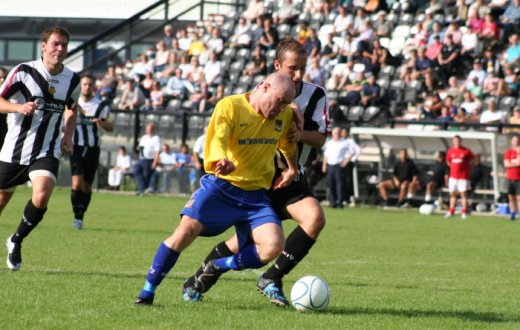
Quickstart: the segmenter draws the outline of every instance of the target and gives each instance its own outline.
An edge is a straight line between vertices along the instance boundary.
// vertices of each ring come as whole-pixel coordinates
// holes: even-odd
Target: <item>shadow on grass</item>
[[[456,318],[462,320],[489,323],[501,323],[510,322],[519,323],[520,319],[516,318],[513,318],[497,313],[466,311],[448,311],[426,310],[405,310],[386,308],[352,308],[330,307],[322,313],[337,315],[382,315],[412,318]]]

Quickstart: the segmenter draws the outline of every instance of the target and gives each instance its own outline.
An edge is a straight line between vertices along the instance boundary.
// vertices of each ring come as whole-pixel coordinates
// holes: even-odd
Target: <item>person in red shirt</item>
[[[450,196],[449,210],[445,217],[448,218],[453,216],[458,196],[460,193],[462,207],[461,214],[461,218],[465,219],[467,215],[468,199],[468,192],[470,189],[470,183],[469,179],[470,173],[470,168],[473,157],[472,151],[461,145],[461,136],[455,135],[452,140],[453,146],[447,150],[446,160],[447,164],[450,168],[450,171],[448,185]]]
[[[507,149],[504,155],[504,166],[506,169],[506,177],[508,185],[508,195],[510,211],[510,220],[515,220],[515,214],[520,211],[519,205],[520,205],[520,137],[516,135],[511,138],[511,148]]]

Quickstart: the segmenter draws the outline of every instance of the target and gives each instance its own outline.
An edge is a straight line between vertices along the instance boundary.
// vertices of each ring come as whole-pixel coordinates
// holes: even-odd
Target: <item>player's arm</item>
[[[64,122],[63,135],[61,143],[61,149],[67,154],[72,154],[73,150],[73,143],[72,139],[76,124],[77,116],[77,108],[80,105],[76,105],[72,108],[67,107],[64,113]]]
[[[288,134],[291,127],[295,127],[293,123],[290,127],[286,129],[285,134],[282,135],[278,143],[277,147],[280,151],[287,161],[288,168],[285,169],[277,180],[273,185],[273,189],[277,189],[289,185],[293,180],[298,170],[298,154],[297,145],[288,139]]]
[[[0,113],[19,113],[28,116],[32,115],[36,109],[37,105],[33,102],[27,102],[23,104],[12,103],[7,100],[3,98],[0,98]]]
[[[233,125],[229,109],[228,109],[231,105],[224,101],[220,101],[217,105],[211,119],[208,130],[204,152],[204,164],[207,171],[216,171],[218,166],[219,174],[227,174],[226,172],[232,170],[231,165],[227,154],[228,142],[230,138]]]

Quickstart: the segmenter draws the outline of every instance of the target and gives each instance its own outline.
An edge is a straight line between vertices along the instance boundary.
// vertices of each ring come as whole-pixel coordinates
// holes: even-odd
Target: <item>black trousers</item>
[[[342,205],[344,194],[344,172],[342,168],[338,165],[327,165],[327,182],[329,189],[329,202],[331,207],[338,207]]]

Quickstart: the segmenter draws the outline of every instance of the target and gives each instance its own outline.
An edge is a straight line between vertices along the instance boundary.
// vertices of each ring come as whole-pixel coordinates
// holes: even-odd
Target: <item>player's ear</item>
[[[281,66],[281,65],[279,61],[275,59],[273,65],[274,63],[274,67],[277,72],[280,68]]]

